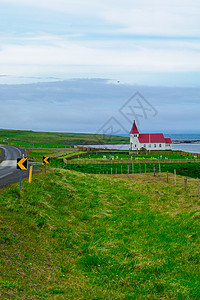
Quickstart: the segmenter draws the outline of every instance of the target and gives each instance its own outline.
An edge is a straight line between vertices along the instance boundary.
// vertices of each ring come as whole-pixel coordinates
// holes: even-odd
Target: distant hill
[[[6,144],[19,146],[30,147],[60,147],[60,148],[69,146],[78,145],[102,144],[112,144],[125,143],[129,143],[129,138],[120,136],[95,134],[79,133],[42,132],[15,130],[0,129],[0,144]]]

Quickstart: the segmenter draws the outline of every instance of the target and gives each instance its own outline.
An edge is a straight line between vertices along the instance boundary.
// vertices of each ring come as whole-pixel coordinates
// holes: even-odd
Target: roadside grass
[[[75,155],[80,155],[86,153],[85,151],[73,151],[75,152],[65,153],[63,156],[62,154],[57,157],[59,159],[67,158],[72,157]]]
[[[78,152],[74,152],[68,149],[64,150],[51,150],[37,149],[31,150],[33,149],[27,149],[26,152],[29,158],[30,163],[31,161],[38,162],[42,162],[42,158],[43,156],[47,156],[51,158],[60,159],[60,156],[69,156],[74,155]]]
[[[46,150],[31,150],[29,149],[25,152],[27,152],[27,154],[30,158],[29,160],[31,161],[42,162],[42,157],[45,156],[50,156],[48,157],[59,155],[60,151]]]
[[[57,143],[36,143],[38,142],[32,143],[19,141],[15,141],[13,142],[9,142],[9,145],[11,145],[11,144],[15,146],[26,148],[47,148],[51,149],[60,148],[66,149],[64,148],[74,148],[74,146],[72,145],[64,145]]]
[[[22,183],[22,189],[20,193],[17,184],[1,189],[0,198],[1,259],[0,293],[1,299],[156,299],[200,299],[199,272],[199,210],[200,200],[190,191],[186,192],[179,186],[170,186],[162,181],[155,180],[151,175],[116,175],[110,176],[85,174],[61,169],[48,169],[47,175],[39,174],[33,176],[33,181],[30,185],[25,179]]]

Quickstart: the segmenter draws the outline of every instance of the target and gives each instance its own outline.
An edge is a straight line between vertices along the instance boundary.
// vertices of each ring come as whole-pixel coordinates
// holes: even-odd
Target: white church
[[[140,134],[138,130],[135,121],[134,122],[132,128],[130,132],[130,150],[141,150],[139,149],[144,148],[147,150],[171,150],[172,148],[172,142],[170,138],[164,138],[164,135],[161,133],[154,133]]]

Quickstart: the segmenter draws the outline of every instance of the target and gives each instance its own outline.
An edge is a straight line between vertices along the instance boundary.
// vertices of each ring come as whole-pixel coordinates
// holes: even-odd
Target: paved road
[[[17,158],[21,158],[23,154],[25,154],[24,150],[22,150],[19,148],[12,146],[3,145],[3,146],[0,145],[1,150],[2,148],[2,152],[0,158],[2,160],[3,160],[0,164],[0,188],[6,185],[20,181],[19,180],[20,172],[21,171],[17,169]],[[22,178],[24,178],[28,176],[28,170],[22,170]]]

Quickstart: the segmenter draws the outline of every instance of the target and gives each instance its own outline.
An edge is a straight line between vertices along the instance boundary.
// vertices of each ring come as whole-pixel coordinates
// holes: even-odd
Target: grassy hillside
[[[79,173],[73,171],[57,169],[45,174],[34,175],[32,184],[23,181],[21,194],[17,185],[1,189],[0,194],[1,263],[0,292],[1,299],[200,299],[199,274],[199,242],[198,238],[199,226],[199,200],[191,191],[185,192],[181,186],[170,186],[149,176],[123,175],[110,177],[101,175],[94,175]]]
[[[59,147],[63,147],[71,145],[79,145],[77,144],[84,145],[90,144],[125,143],[129,143],[129,138],[124,137],[112,136],[98,135],[94,134],[76,133],[68,133],[46,132],[23,131],[17,130],[8,130],[0,129],[0,143],[10,144],[25,147],[43,147],[50,148]]]

